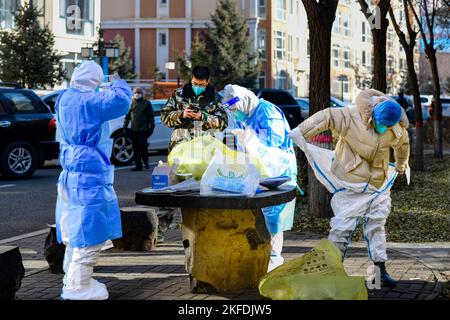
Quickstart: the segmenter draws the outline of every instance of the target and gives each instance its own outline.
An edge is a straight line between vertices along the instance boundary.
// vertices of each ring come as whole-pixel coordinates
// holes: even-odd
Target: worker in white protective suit
[[[66,249],[63,267],[65,274],[61,298],[67,300],[103,300],[108,298],[108,292],[105,285],[92,278],[93,268],[106,241],[122,237],[121,221],[118,200],[113,187],[114,169],[110,161],[112,146],[108,121],[126,115],[130,107],[132,92],[126,81],[115,79],[104,92],[96,92],[104,78],[102,68],[94,61],[84,61],[73,73],[69,89],[61,93],[55,105],[57,124],[58,141],[60,142],[60,160],[62,168],[58,183],[58,195],[56,209],[56,224],[58,241],[66,244]]]
[[[342,108],[329,108],[316,113],[293,130],[290,135],[298,146],[303,150],[317,178],[333,195],[331,202],[334,216],[331,220],[331,228],[328,239],[335,243],[345,256],[351,235],[361,221],[363,223],[365,240],[367,241],[369,257],[380,270],[382,285],[390,287],[396,286],[396,281],[390,277],[386,270],[385,263],[387,259],[386,248],[385,223],[391,209],[390,190],[398,174],[409,174],[408,160],[409,156],[408,119],[400,105],[381,92],[372,89],[361,92],[355,101],[355,105]],[[340,137],[334,151],[321,148],[308,143],[304,140],[327,130],[331,130]],[[395,164],[390,164],[390,148],[394,149]]]
[[[248,153],[261,159],[262,156],[258,154],[258,144],[273,148],[270,152],[273,157],[274,161],[268,160],[266,168],[272,177],[285,176],[292,178],[287,184],[297,186],[297,169],[296,158],[292,142],[288,135],[290,131],[289,125],[282,111],[275,105],[263,99],[259,99],[252,91],[237,85],[227,85],[224,90],[222,102],[228,113],[233,119],[229,119],[229,123],[233,124],[238,140],[238,146]],[[271,251],[268,272],[283,264],[284,260],[281,254],[283,246],[283,232],[291,229],[293,225],[295,206],[295,199],[290,202],[262,209],[268,230],[271,235]]]

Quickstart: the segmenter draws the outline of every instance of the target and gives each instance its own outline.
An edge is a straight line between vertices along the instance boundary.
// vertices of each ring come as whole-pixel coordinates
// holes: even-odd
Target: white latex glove
[[[289,133],[289,137],[293,140],[296,145],[300,147],[301,146],[301,142],[304,138],[299,128],[298,127],[294,129]]]
[[[250,129],[242,130],[244,129],[235,129],[230,132],[239,139],[238,140],[239,145],[247,150],[251,147],[251,141],[256,138],[257,139],[256,135],[254,131]]]
[[[113,73],[115,74],[109,76],[109,81],[112,82],[119,80],[121,80],[121,78],[117,72]]]

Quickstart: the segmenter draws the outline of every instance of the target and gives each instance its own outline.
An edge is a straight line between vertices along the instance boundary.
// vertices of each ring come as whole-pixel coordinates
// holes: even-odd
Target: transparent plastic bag
[[[251,197],[255,195],[260,179],[260,175],[256,167],[247,160],[241,161],[232,161],[237,159],[225,156],[223,153],[217,152],[213,157],[207,169],[202,177],[200,185],[200,194],[207,196],[215,195],[228,196],[244,196]]]

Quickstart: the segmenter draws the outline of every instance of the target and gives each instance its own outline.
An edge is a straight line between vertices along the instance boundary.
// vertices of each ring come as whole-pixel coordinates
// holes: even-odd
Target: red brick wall
[[[104,37],[105,41],[112,41],[114,37],[118,34],[120,34],[125,40],[126,45],[131,48],[131,57],[134,61],[135,53],[135,30],[133,29],[109,29],[104,31]]]

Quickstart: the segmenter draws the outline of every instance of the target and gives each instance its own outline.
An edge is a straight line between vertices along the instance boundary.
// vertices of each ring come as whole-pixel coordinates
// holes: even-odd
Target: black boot
[[[387,273],[385,265],[385,262],[374,262],[374,265],[379,267],[380,271],[381,284],[382,286],[392,288],[396,286],[397,284],[397,282]]]

